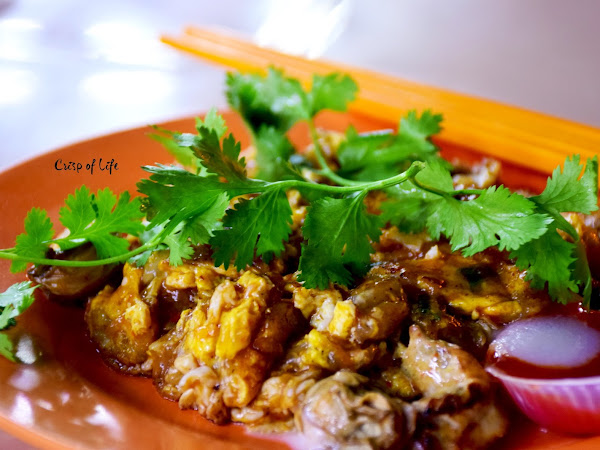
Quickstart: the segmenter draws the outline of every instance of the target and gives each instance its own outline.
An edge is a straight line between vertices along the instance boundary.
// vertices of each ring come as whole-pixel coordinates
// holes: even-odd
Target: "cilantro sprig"
[[[356,84],[349,76],[337,73],[325,75],[313,75],[311,91],[305,91],[298,80],[285,77],[282,71],[270,67],[265,77],[253,74],[245,75],[237,73],[228,73],[226,95],[231,107],[241,114],[251,133],[257,150],[257,159],[260,169],[259,176],[268,181],[277,181],[282,173],[290,175],[290,169],[287,163],[291,154],[291,145],[284,134],[295,124],[302,121],[307,122],[314,145],[321,173],[341,185],[351,184],[349,181],[337,175],[327,164],[323,155],[314,121],[315,116],[323,110],[346,111],[348,103],[354,99],[358,88]]]
[[[108,188],[99,190],[93,195],[86,186],[82,186],[65,199],[65,206],[59,210],[60,222],[67,231],[64,237],[53,238],[54,226],[45,210],[34,208],[29,211],[24,222],[25,232],[17,236],[15,248],[0,250],[0,258],[12,260],[11,272],[19,272],[25,270],[27,263],[73,266],[89,266],[98,265],[98,261],[80,261],[58,260],[45,258],[52,244],[63,250],[68,250],[89,242],[93,244],[99,259],[104,264],[121,261],[130,253],[129,249],[130,243],[123,234],[137,236],[144,228],[141,220],[144,215],[140,210],[141,202],[139,198],[131,198],[129,193],[125,192],[117,196]]]
[[[379,225],[379,221],[368,217],[363,202],[365,195],[372,191],[385,189],[411,179],[426,166],[423,162],[415,162],[405,171],[391,178],[349,186],[318,184],[304,180],[293,179],[271,182],[247,177],[243,159],[234,160],[233,145],[229,136],[219,141],[214,130],[202,127],[192,141],[188,136],[188,144],[206,170],[205,175],[196,175],[179,168],[163,166],[144,167],[153,175],[138,184],[138,189],[145,196],[143,204],[151,225],[160,229],[163,236],[168,227],[184,239],[162,240],[172,251],[181,252],[180,245],[202,244],[187,229],[187,223],[199,221],[213,226],[207,227],[205,235],[214,251],[215,263],[227,267],[233,262],[239,270],[252,263],[255,257],[261,256],[266,260],[281,254],[291,230],[292,214],[285,192],[291,188],[318,194],[323,200],[316,200],[309,209],[303,230],[308,239],[305,252],[300,257],[301,272],[298,278],[311,287],[326,287],[331,282],[349,282],[349,273],[362,274],[369,264],[371,249],[367,236],[358,240],[353,232],[340,233],[342,228],[367,222]],[[239,199],[232,209],[221,210],[221,222],[215,221],[215,209],[209,208],[217,199],[234,200]],[[311,256],[326,240],[338,254],[331,253],[332,261]],[[346,205],[353,205],[344,214],[345,220],[338,222],[339,213]],[[380,233],[369,226],[369,236],[375,240]],[[326,268],[330,276],[323,277],[318,274]],[[363,225],[356,227],[359,233],[365,229]],[[328,223],[325,228],[314,223]],[[171,258],[171,263],[180,263]],[[210,214],[213,220],[206,220]],[[335,235],[335,242],[330,240]]]
[[[537,239],[527,242],[511,252],[511,258],[515,258],[518,268],[527,271],[526,279],[530,281],[533,287],[539,289],[547,288],[552,297],[564,303],[571,297],[571,292],[576,293],[583,287],[584,304],[588,307],[591,297],[592,279],[585,250],[578,234],[571,224],[564,219],[561,213],[576,212],[587,214],[598,209],[598,161],[596,157],[587,161],[584,169],[580,163],[579,155],[567,158],[561,171],[560,167],[555,169],[542,194],[529,198],[535,205],[536,210],[551,217],[547,231]],[[563,231],[571,239],[565,240],[557,230]],[[550,248],[553,256],[548,258],[547,252]]]
[[[67,198],[59,220],[69,232],[66,237],[54,238],[54,227],[45,211],[33,208],[25,218],[25,231],[12,249],[0,250],[0,257],[13,260],[13,270],[23,270],[27,263],[78,266],[88,266],[127,261],[142,265],[151,251],[169,248],[171,264],[177,265],[192,257],[194,245],[210,244],[216,264],[243,269],[259,257],[266,261],[281,255],[291,232],[292,212],[285,193],[290,189],[299,189],[310,203],[302,229],[303,241],[297,278],[308,287],[326,288],[332,283],[347,285],[367,271],[375,242],[383,225],[391,223],[408,232],[427,230],[433,238],[446,237],[454,250],[469,256],[493,246],[508,251],[536,288],[548,287],[550,294],[559,301],[566,301],[579,290],[589,299],[591,279],[578,234],[560,214],[568,211],[589,212],[597,207],[597,161],[588,161],[585,170],[577,157],[566,161],[563,171],[556,170],[542,195],[528,198],[497,185],[484,189],[454,189],[449,164],[441,159],[431,137],[441,129],[441,116],[426,111],[420,115],[412,111],[400,120],[399,131],[363,135],[350,128],[337,154],[337,165],[327,163],[313,118],[324,109],[344,111],[356,93],[356,84],[346,75],[314,76],[311,89],[305,91],[299,82],[272,68],[266,76],[228,74],[226,95],[231,106],[241,114],[251,134],[260,166],[256,178],[250,177],[239,144],[215,110],[196,123],[197,134],[177,133],[156,128],[156,137],[186,168],[159,165],[143,167],[150,176],[138,183],[139,198],[131,199],[126,192],[118,198],[106,189],[93,194],[83,187]],[[308,125],[318,165],[295,166],[293,156],[295,151],[286,134],[299,121]],[[51,244],[64,251],[87,242],[95,246],[99,259],[94,261],[53,260],[45,257]],[[387,199],[381,205],[382,215],[368,213],[364,200],[371,191],[385,191]],[[312,177],[303,178],[306,171],[325,177],[330,183],[315,184]],[[130,250],[125,234],[138,236],[142,244]]]

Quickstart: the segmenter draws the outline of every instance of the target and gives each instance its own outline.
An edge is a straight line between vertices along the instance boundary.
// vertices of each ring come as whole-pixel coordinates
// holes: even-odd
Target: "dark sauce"
[[[159,298],[157,312],[158,316],[159,326],[164,329],[169,329],[176,324],[184,310],[193,308],[196,304],[195,299],[197,292],[196,288],[182,289],[169,289],[162,285],[159,292]]]

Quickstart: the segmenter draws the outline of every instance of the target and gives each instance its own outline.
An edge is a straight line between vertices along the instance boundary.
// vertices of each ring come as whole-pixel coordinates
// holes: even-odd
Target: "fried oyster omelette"
[[[551,301],[545,291],[533,290],[506,253],[493,247],[468,258],[451,250],[447,240],[434,241],[426,234],[404,234],[394,226],[385,227],[372,255],[370,271],[347,288],[333,284],[329,289],[307,289],[297,280],[298,260],[302,238],[301,229],[308,205],[296,189],[286,193],[293,215],[292,234],[283,254],[267,263],[258,257],[247,269],[216,267],[209,246],[196,246],[193,256],[177,267],[169,264],[169,250],[155,251],[143,266],[129,265],[86,273],[86,284],[98,286],[98,281],[122,276],[120,283],[109,283],[87,302],[85,317],[91,338],[108,364],[127,374],[151,377],[161,395],[217,424],[240,423],[261,432],[299,431],[319,447],[335,449],[433,448],[452,449],[488,447],[507,432],[509,421],[494,383],[482,366],[492,334],[508,322],[538,314]],[[452,181],[463,188],[484,188],[495,184],[500,170],[499,162],[487,159],[473,166],[455,165]],[[35,267],[29,276],[54,296],[61,297],[61,286],[73,286],[71,274],[63,268]],[[335,165],[337,134],[322,135],[330,163]],[[367,208],[376,213],[381,193],[366,197]],[[579,227],[588,227],[579,215],[568,218]]]

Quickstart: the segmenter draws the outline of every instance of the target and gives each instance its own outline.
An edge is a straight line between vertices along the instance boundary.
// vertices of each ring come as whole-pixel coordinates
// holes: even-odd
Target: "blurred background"
[[[383,0],[376,1],[342,0],[249,1],[169,0],[0,0],[0,169],[7,168],[32,156],[79,140],[127,128],[196,114],[213,106],[226,106],[222,93],[224,70],[162,45],[157,38],[163,32],[178,34],[185,24],[215,25],[234,29],[259,42],[313,57],[322,57],[469,94],[489,98],[600,127],[600,2],[593,0],[566,1],[554,0],[505,0],[501,2],[474,0],[433,1]],[[0,432],[0,448],[28,448]]]
[[[225,106],[222,90],[224,70],[162,45],[157,38],[161,32],[179,33],[185,24],[216,25],[231,28],[263,43],[277,44],[287,50],[361,66],[420,82],[521,106],[600,127],[600,26],[600,2],[593,0],[570,2],[555,0],[505,0],[501,2],[470,0],[436,1],[381,0],[374,2],[354,0],[239,1],[231,0],[105,0],[98,2],[71,0],[0,0],[0,169],[56,147],[101,134],[140,125],[196,114],[214,105]]]

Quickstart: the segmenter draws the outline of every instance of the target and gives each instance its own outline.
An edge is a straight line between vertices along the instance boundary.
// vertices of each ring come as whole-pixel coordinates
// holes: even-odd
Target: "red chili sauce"
[[[544,379],[576,378],[600,376],[600,352],[592,359],[582,365],[573,367],[553,366],[542,366],[531,363],[518,358],[495,352],[492,344],[489,349],[487,356],[487,362],[488,366],[493,366],[499,369],[508,375],[525,378]],[[592,328],[600,331],[600,311],[587,311],[579,302],[566,305],[553,304],[544,311],[540,316],[566,316],[575,318]]]

